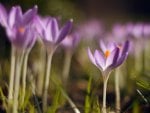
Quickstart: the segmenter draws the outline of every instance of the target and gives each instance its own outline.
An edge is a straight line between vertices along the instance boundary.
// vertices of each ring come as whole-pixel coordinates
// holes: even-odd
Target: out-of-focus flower
[[[150,36],[150,24],[146,24],[145,26],[144,24],[143,33],[146,38],[149,38]]]
[[[53,17],[50,17],[45,19],[37,17],[35,24],[39,24],[35,26],[37,27],[37,29],[39,32],[40,36],[44,43],[48,50],[49,49],[57,47],[58,43],[59,45],[61,41],[67,36],[70,31],[72,27],[72,24],[73,20],[71,19],[60,29],[59,30],[59,25],[57,19]]]
[[[105,46],[102,44],[101,43],[102,51],[102,52],[98,50],[95,50],[94,54],[93,55],[90,49],[88,49],[88,55],[93,64],[97,67],[103,72],[101,73],[109,72],[113,69],[117,67],[123,63],[123,62],[126,58],[128,54],[129,45],[129,41],[127,41],[122,45],[117,45],[116,43],[116,47],[112,46]],[[108,45],[112,45],[114,44],[110,44]]]
[[[103,28],[101,23],[97,20],[90,20],[86,22],[80,25],[79,24],[78,31],[80,35],[84,40],[84,37],[87,41],[88,40],[95,38],[99,38],[102,34],[103,32]]]
[[[79,34],[77,33],[73,33],[69,35],[67,35],[67,36],[62,42],[61,44],[63,44],[61,45],[67,49],[71,49],[71,50],[75,48],[78,44],[80,39],[79,36]]]
[[[133,38],[133,34],[132,31],[134,26],[133,23],[130,22],[126,24],[115,24],[112,29],[112,34],[111,38],[112,36],[114,40],[114,37],[116,41],[121,42],[125,41],[126,40],[131,40],[129,39]]]
[[[13,46],[20,49],[20,48],[22,49],[26,48],[30,48],[32,47],[34,43],[36,38],[34,30],[34,27],[32,25],[35,15],[36,17],[37,11],[37,6],[35,6],[31,9],[30,9],[26,12],[23,14],[20,6],[16,6],[12,7],[9,13],[8,14],[5,8],[4,8],[2,4],[0,4],[0,23],[6,30],[7,35]]]

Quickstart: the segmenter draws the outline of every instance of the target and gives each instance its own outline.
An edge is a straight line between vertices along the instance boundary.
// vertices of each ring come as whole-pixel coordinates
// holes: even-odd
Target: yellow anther
[[[105,54],[106,59],[107,58],[110,56],[110,51],[108,50],[106,50],[104,56]]]

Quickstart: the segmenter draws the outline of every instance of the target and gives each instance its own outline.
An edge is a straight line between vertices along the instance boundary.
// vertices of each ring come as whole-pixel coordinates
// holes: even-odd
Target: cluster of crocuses
[[[9,93],[8,97],[9,111],[13,110],[13,113],[18,113],[18,103],[23,104],[26,92],[26,83],[27,67],[28,57],[31,50],[37,40],[40,39],[45,47],[46,53],[46,66],[44,80],[43,90],[42,95],[42,99],[43,111],[46,112],[48,105],[47,106],[49,84],[51,65],[53,55],[59,45],[62,43],[66,51],[62,75],[66,86],[68,76],[69,74],[69,70],[71,62],[71,58],[73,54],[73,50],[77,45],[79,41],[79,34],[84,37],[90,38],[90,42],[92,42],[93,38],[96,37],[108,37],[109,42],[105,43],[101,38],[100,41],[100,50],[97,50],[93,53],[89,47],[87,51],[89,58],[94,65],[101,71],[104,83],[103,88],[103,102],[102,113],[107,113],[106,104],[106,92],[108,79],[110,74],[114,69],[118,67],[124,62],[128,55],[129,50],[129,46],[133,41],[131,40],[138,39],[141,37],[148,37],[150,32],[150,27],[145,25],[141,24],[134,25],[130,23],[124,26],[118,25],[114,26],[111,33],[104,33],[101,26],[98,21],[93,21],[88,24],[86,22],[82,27],[81,25],[75,33],[69,34],[72,27],[73,20],[71,19],[66,22],[64,26],[60,28],[59,21],[57,18],[48,16],[43,17],[37,14],[38,10],[37,6],[35,6],[24,13],[23,14],[22,10],[20,6],[15,6],[11,8],[9,13],[2,4],[0,4],[0,24],[5,28],[7,36],[10,41],[12,45],[10,77],[9,86]],[[19,102],[19,89],[23,89],[22,90],[21,102]],[[118,87],[118,77],[116,85],[117,84],[116,88],[117,90],[116,94],[120,93],[119,92]],[[116,107],[117,110],[120,111],[120,107],[119,102]],[[136,41],[137,48],[139,43],[144,39]],[[22,88],[20,88],[20,83],[22,77]],[[123,40],[121,44],[117,42]],[[118,41],[114,43],[114,39]],[[136,52],[138,50],[133,50]]]
[[[12,47],[11,65],[10,76],[9,88],[8,103],[10,108],[8,109],[14,113],[18,113],[18,103],[23,103],[24,101],[25,96],[26,84],[27,66],[28,56],[38,37],[41,39],[45,47],[47,55],[46,73],[45,77],[43,97],[43,110],[46,110],[47,104],[47,99],[50,75],[51,61],[53,54],[58,46],[67,35],[70,31],[72,27],[72,24],[73,20],[71,19],[67,22],[66,22],[64,26],[60,28],[57,18],[48,16],[46,17],[42,17],[37,14],[38,7],[34,6],[33,8],[28,10],[24,13],[23,14],[22,10],[20,6],[14,6],[10,9],[9,13],[1,3],[0,5],[0,24],[5,28],[7,36],[11,43]],[[18,102],[19,93],[20,85],[20,78],[23,78],[22,83],[23,90],[22,93],[22,102]]]

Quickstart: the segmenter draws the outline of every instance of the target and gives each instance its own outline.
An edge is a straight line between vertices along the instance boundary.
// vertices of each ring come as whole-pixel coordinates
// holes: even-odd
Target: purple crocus
[[[79,40],[79,36],[78,33],[73,33],[69,35],[67,35],[67,36],[62,42],[61,44],[63,44],[61,45],[67,49],[71,49],[71,50],[75,48],[79,42],[80,38]]]
[[[88,49],[88,55],[92,63],[101,70],[103,77],[103,82],[104,80],[103,85],[104,83],[103,88],[103,102],[102,113],[107,113],[106,106],[106,94],[107,84],[110,73],[112,70],[113,69],[117,67],[123,63],[123,62],[126,58],[128,54],[129,42],[130,41],[126,41],[123,45],[119,45],[117,44],[114,46],[113,42],[111,45],[111,43],[106,46],[101,42],[100,47],[101,45],[102,52],[98,50],[95,50],[95,51],[93,55],[90,49]]]
[[[130,41],[126,41],[123,45],[123,46],[118,45],[113,43],[109,43],[108,46],[106,46],[102,43],[100,44],[101,46],[102,52],[98,50],[95,50],[94,54],[93,55],[90,49],[88,49],[88,55],[93,64],[97,66],[95,67],[97,67],[103,72],[101,73],[109,72],[113,69],[117,67],[123,63],[123,62],[126,58],[128,54],[129,42]]]
[[[47,48],[48,49],[52,50],[50,49],[54,48],[53,49],[57,47],[58,43],[59,45],[60,43],[67,35],[70,31],[72,27],[72,24],[73,20],[71,19],[61,28],[59,28],[58,20],[56,18],[52,17],[48,17],[44,19],[45,18],[37,17],[36,22],[36,26],[42,40],[43,40],[44,44]]]
[[[33,45],[35,41],[35,34],[34,29],[32,25],[35,15],[36,17],[37,11],[37,6],[35,6],[31,9],[30,9],[26,12],[23,14],[20,6],[15,6],[10,9],[9,14],[3,6],[4,5],[0,4],[0,23],[6,30],[7,35],[13,46],[15,46],[17,48],[31,48]]]
[[[43,111],[45,112],[47,109],[47,101],[48,91],[50,75],[51,65],[52,57],[55,51],[55,50],[57,47],[63,40],[68,34],[70,31],[72,27],[72,23],[73,21],[72,19],[67,22],[63,27],[59,28],[58,20],[56,18],[52,17],[40,18],[42,17],[37,16],[35,22],[35,24],[37,31],[39,34],[46,48],[47,52],[47,61],[46,63],[47,67],[45,75],[45,79],[46,78],[44,82],[45,82],[44,84],[43,101]]]

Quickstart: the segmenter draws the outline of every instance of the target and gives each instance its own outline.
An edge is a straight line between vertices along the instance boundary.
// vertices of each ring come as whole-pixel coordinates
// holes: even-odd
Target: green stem
[[[14,95],[13,108],[13,113],[18,113],[17,109],[18,111],[18,103],[19,89],[20,83],[21,69],[23,58],[23,53],[20,54],[18,54],[16,64],[16,72],[15,76],[16,74],[15,78],[14,91]]]
[[[27,65],[29,53],[29,51],[27,51],[24,56],[23,67],[23,71],[22,84],[23,82],[22,87],[22,101],[21,99],[22,105],[24,103],[25,93],[26,87],[26,83],[27,69]]]
[[[12,45],[11,56],[11,65],[10,74],[9,87],[9,91],[7,92],[9,92],[8,96],[8,100],[9,102],[13,100],[13,92],[14,82],[15,68],[16,57],[15,54],[15,49]]]
[[[115,78],[115,86],[116,100],[116,113],[120,113],[121,108],[120,107],[120,94],[119,81],[119,71],[121,70],[117,69],[116,71]]]
[[[47,57],[48,61],[47,62],[46,73],[44,85],[43,99],[43,111],[45,112],[47,109],[47,104],[48,90],[49,86],[50,74],[51,68],[51,64],[53,53],[54,52],[50,52],[49,54],[48,52],[48,59]]]
[[[72,54],[70,50],[67,50],[65,54],[64,64],[63,69],[63,78],[65,85],[67,82],[67,78],[68,80],[69,73],[71,62]]]

